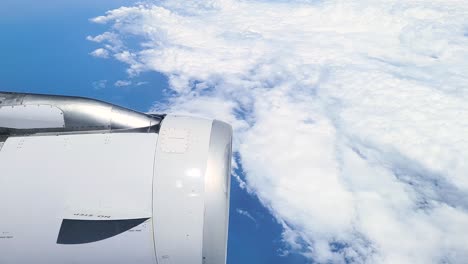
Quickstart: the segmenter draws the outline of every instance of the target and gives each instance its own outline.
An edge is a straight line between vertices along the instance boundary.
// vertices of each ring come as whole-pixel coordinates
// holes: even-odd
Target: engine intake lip
[[[229,217],[230,178],[232,151],[232,129],[230,125],[218,120],[214,120],[212,126],[205,180],[205,206],[202,255],[203,253],[203,263],[226,263]]]

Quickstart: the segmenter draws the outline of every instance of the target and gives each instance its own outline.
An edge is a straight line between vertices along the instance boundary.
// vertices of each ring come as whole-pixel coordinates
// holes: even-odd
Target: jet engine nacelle
[[[0,216],[0,264],[44,263],[51,264],[132,263],[177,264],[226,263],[226,257],[229,203],[232,128],[222,121],[171,115],[147,115],[101,102],[83,98],[22,94],[0,93]]]

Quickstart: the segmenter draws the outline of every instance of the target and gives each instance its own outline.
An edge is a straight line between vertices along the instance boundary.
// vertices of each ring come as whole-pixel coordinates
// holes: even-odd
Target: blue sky
[[[0,2],[0,30],[2,37],[0,44],[2,63],[0,75],[0,82],[2,90],[68,94],[94,97],[143,111],[148,110],[155,100],[160,100],[167,82],[163,76],[154,72],[140,75],[136,81],[148,83],[137,87],[113,87],[116,81],[126,79],[125,65],[109,60],[101,60],[88,55],[95,48],[96,44],[86,40],[86,36],[95,34],[101,31],[100,26],[89,22],[90,18],[104,13],[109,9],[118,7],[131,1],[8,1]],[[107,87],[103,88],[93,87],[93,83],[98,84],[104,79]]]
[[[132,79],[133,85],[118,88],[114,85],[117,80],[127,80],[126,65],[115,60],[105,60],[88,55],[99,45],[87,40],[86,36],[99,34],[104,30],[104,26],[91,23],[89,19],[103,14],[108,10],[133,3],[131,1],[121,0],[91,1],[87,0],[73,1],[42,1],[8,0],[0,2],[0,90],[18,92],[45,93],[85,96],[100,99],[141,111],[148,111],[156,101],[166,101],[168,94],[165,90],[168,84],[166,76],[156,72],[145,72]],[[264,206],[256,198],[240,188],[237,181],[233,179],[232,188],[228,259],[229,264],[246,263],[264,264],[289,263],[308,263],[306,259],[297,253],[286,256],[281,256],[282,251],[286,246],[281,239],[282,228]],[[248,212],[254,219],[245,216],[237,211]],[[237,171],[241,176],[243,171]],[[145,83],[137,86],[138,82]]]

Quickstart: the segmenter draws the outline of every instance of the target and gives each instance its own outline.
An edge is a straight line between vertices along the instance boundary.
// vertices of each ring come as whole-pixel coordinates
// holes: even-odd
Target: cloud
[[[119,80],[115,82],[114,85],[114,86],[118,87],[122,87],[131,85],[132,83],[131,81],[125,80]]]
[[[256,220],[248,211],[237,208],[236,211],[239,214],[246,217],[247,218],[253,222],[257,225],[258,224]]]
[[[468,244],[465,236],[468,231],[468,139],[468,39],[466,35],[468,6],[465,1],[338,1],[237,1],[233,0],[179,1],[175,0],[112,10],[94,21],[109,25],[109,31],[94,38],[112,52],[113,56],[129,65],[129,73],[136,75],[145,71],[158,71],[168,76],[170,87],[175,95],[164,105],[156,104],[153,110],[211,116],[231,122],[235,130],[235,148],[239,155],[248,189],[255,193],[285,227],[284,240],[291,244],[291,249],[300,250],[308,257],[322,263],[463,263],[468,257]],[[140,47],[131,47],[125,41],[130,36],[140,40]]]
[[[92,84],[93,89],[98,90],[100,90],[106,88],[107,82],[107,80],[97,80],[99,81],[94,81]]]
[[[134,85],[138,86],[142,86],[147,84],[149,83],[145,81],[142,81],[138,82]]]
[[[108,50],[102,48],[98,48],[100,49],[97,49],[90,53],[90,55],[91,55],[98,58],[107,58],[109,57],[109,53]]]

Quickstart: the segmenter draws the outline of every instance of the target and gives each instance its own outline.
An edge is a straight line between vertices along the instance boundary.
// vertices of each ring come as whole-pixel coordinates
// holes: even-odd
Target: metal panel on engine
[[[170,263],[175,264],[182,263],[201,264],[203,260],[203,242],[205,190],[205,175],[208,157],[212,120],[174,116],[167,116],[162,123],[160,131],[160,139],[157,147],[155,159],[153,207],[154,223],[154,236],[158,263]]]
[[[120,264],[137,263],[152,264],[156,263],[153,240],[152,223],[152,185],[154,156],[158,135],[154,133],[126,133],[124,134],[92,134],[48,136],[9,137],[0,152],[0,185],[3,189],[0,193],[0,257],[0,263],[29,264],[58,264],[69,263],[80,264],[107,263]]]

